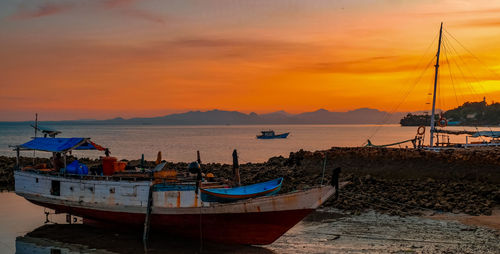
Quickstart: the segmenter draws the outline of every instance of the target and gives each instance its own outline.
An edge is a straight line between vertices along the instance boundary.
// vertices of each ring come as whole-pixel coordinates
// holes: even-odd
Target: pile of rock
[[[438,180],[430,178],[423,180],[410,180],[402,179],[398,180],[377,178],[369,175],[363,176],[358,176],[352,175],[347,178],[351,182],[341,190],[341,194],[338,201],[333,202],[329,202],[328,205],[357,213],[369,209],[386,212],[397,215],[408,215],[417,214],[424,211],[463,213],[474,215],[481,215],[479,214],[491,215],[492,210],[495,206],[500,204],[500,184],[485,183],[481,182],[469,181]]]

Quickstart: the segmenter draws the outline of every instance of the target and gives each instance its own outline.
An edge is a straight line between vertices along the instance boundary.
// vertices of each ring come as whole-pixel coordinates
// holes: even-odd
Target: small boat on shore
[[[165,161],[152,170],[124,172],[115,168],[111,170],[101,170],[105,175],[98,175],[81,172],[77,174],[70,174],[67,170],[67,154],[74,150],[103,150],[103,147],[91,142],[89,138],[36,138],[31,141],[14,147],[18,158],[14,172],[16,194],[37,205],[93,221],[130,226],[132,230],[143,230],[145,240],[149,229],[191,238],[224,243],[252,245],[263,245],[272,243],[336,193],[338,184],[338,173],[332,180],[332,185],[323,185],[289,193],[277,194],[282,183],[282,178],[253,185],[226,189],[226,193],[220,190],[225,185],[215,182],[208,182],[201,178],[201,169],[196,178],[178,175],[173,169],[164,170]],[[64,162],[60,169],[51,169],[34,167],[24,167],[20,165],[19,155],[22,150],[35,150],[55,153],[59,159],[64,158]],[[211,200],[204,200],[202,191],[212,196],[226,194],[227,196],[218,197]],[[108,160],[104,158],[115,158],[107,156],[103,158],[103,168]],[[233,202],[224,202],[229,199]]]
[[[263,196],[271,196],[277,194],[281,188],[283,178],[281,177],[270,181],[244,186],[235,187],[231,188],[223,188],[201,189],[201,195],[202,201],[209,202],[222,202],[220,203],[233,202],[245,199],[258,197]]]
[[[261,135],[257,135],[257,139],[272,139],[283,138],[287,138],[289,134],[289,132],[280,134],[274,134],[276,133],[272,130],[269,130],[265,131],[261,131]]]

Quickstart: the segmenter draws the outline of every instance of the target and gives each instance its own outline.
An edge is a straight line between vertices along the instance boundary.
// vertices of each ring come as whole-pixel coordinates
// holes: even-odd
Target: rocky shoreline
[[[325,184],[329,183],[332,167],[342,167],[341,180],[350,182],[341,190],[339,199],[327,202],[325,206],[338,208],[356,214],[372,209],[384,213],[402,216],[419,214],[423,212],[441,212],[464,213],[472,215],[490,215],[493,209],[500,204],[500,149],[476,150],[449,150],[437,152],[409,149],[345,148],[332,148],[325,151],[310,152],[301,150],[290,154],[288,158],[274,157],[263,163],[248,163],[239,165],[242,184],[249,184],[282,176],[284,180],[282,193],[305,188],[320,184],[322,180],[322,171],[326,156]],[[14,181],[12,172],[16,158],[0,156],[0,188],[12,190]],[[202,164],[203,173],[214,173],[218,178],[232,179],[232,165],[215,163]],[[169,162],[166,167],[182,171],[187,169],[187,163],[175,163]],[[78,159],[90,167],[96,167],[101,164],[99,160],[84,158]],[[128,167],[132,168],[139,165],[139,160],[128,161]],[[32,163],[32,158],[21,158],[21,163],[25,165]],[[47,163],[49,159],[37,158],[37,163]],[[147,166],[154,167],[154,162],[148,161]]]

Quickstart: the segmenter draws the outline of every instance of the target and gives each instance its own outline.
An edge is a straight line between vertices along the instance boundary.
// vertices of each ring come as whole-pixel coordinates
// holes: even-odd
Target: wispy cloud
[[[133,5],[139,0],[102,0],[97,2],[79,2],[78,4],[65,2],[48,2],[29,4],[23,4],[19,6],[16,12],[9,17],[10,20],[22,20],[33,19],[60,14],[77,8],[89,7],[91,11],[96,9],[119,13],[127,17],[133,18],[160,24],[165,24],[165,19],[161,16],[147,10],[140,9]]]
[[[20,20],[38,18],[58,14],[72,9],[74,5],[70,3],[55,3],[47,2],[39,5],[36,5],[32,7],[27,7],[23,5],[18,8],[17,12],[11,15],[9,19],[16,20]]]
[[[301,65],[294,68],[295,71],[318,73],[384,73],[408,71],[415,69],[415,67],[408,58],[407,61],[402,61],[402,57],[390,56],[380,56],[378,57],[369,57],[355,60],[337,61],[329,61],[319,62]]]
[[[104,0],[103,2],[102,0],[102,5],[109,8],[113,8],[122,6],[129,5],[138,0]]]
[[[468,15],[487,14],[495,14],[500,13],[500,8],[493,8],[491,9],[486,9],[466,10],[451,11],[435,12],[430,12],[418,13],[421,15],[437,16],[454,15]]]
[[[155,23],[163,24],[167,23],[166,22],[165,18],[148,11],[137,9],[126,9],[121,12],[124,15],[134,18],[142,19],[142,20]]]
[[[491,19],[478,19],[474,20],[466,21],[460,24],[459,25],[459,26],[474,27],[500,27],[500,19],[498,18],[493,18]]]

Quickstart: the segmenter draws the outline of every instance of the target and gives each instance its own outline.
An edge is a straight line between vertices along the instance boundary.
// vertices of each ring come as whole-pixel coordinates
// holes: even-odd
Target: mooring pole
[[[151,183],[149,187],[148,200],[147,204],[145,220],[144,224],[143,239],[143,243],[146,249],[147,243],[147,241],[149,237],[150,225],[150,218],[152,210],[153,200],[152,194],[153,192],[153,183]]]
[[[237,151],[235,148],[232,154],[233,160],[233,169],[234,181],[237,186],[239,186],[241,185],[240,176],[239,168],[238,157]]]
[[[37,116],[38,115],[36,112],[35,117],[35,126],[34,135],[35,133],[34,137],[36,140],[37,136],[38,125]],[[32,163],[34,167],[35,165],[35,160],[36,154],[36,150],[33,150],[33,158]]]
[[[201,161],[200,152],[198,149],[197,154],[197,161],[200,165],[201,167]]]
[[[20,168],[20,149],[18,145],[16,148],[16,170],[19,170]]]
[[[433,137],[435,129],[435,114],[436,94],[437,89],[438,73],[440,53],[440,52],[442,37],[442,32],[443,24],[441,21],[441,24],[439,36],[438,48],[436,56],[437,56],[435,67],[434,87],[433,98],[432,110],[430,128],[430,147],[433,147]]]

